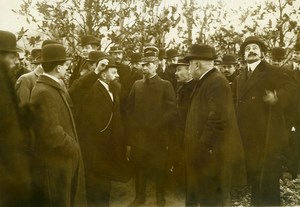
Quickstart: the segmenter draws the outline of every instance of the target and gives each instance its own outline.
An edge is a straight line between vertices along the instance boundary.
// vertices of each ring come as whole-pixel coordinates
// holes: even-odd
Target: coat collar
[[[156,73],[156,75],[149,79],[148,80],[144,78],[143,82],[144,80],[144,83],[150,83],[150,84],[155,82],[160,79],[158,75]]]
[[[107,90],[100,81],[97,81],[95,84],[96,87],[100,90],[107,100],[107,101],[113,105],[113,102]],[[115,99],[115,94],[113,94],[114,96],[114,101]]]
[[[197,89],[201,87],[201,86],[208,77],[212,75],[211,74],[218,72],[216,68],[214,68],[210,70],[202,77],[201,78],[200,80],[196,80],[197,82],[192,93],[191,94],[191,98],[192,98]]]
[[[43,83],[51,86],[55,88],[63,91],[64,92],[65,92],[64,88],[57,82],[49,77],[46,76],[42,74],[42,76],[41,74],[37,81],[39,83]]]

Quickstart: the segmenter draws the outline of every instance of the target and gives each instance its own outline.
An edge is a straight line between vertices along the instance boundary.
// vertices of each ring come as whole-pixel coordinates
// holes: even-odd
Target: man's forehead
[[[259,47],[259,45],[255,43],[250,43],[248,44],[247,44],[245,48],[250,47]]]
[[[183,70],[189,70],[189,66],[187,65],[180,65],[176,67],[177,72],[178,71]]]

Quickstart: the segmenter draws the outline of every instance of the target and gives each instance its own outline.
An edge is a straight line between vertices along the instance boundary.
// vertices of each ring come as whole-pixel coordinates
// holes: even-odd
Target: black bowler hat
[[[36,48],[34,50],[33,48],[30,55],[31,59],[31,63],[34,64],[40,64],[41,50],[42,49]]]
[[[113,46],[111,47],[109,52],[112,53],[116,53],[123,52],[123,48],[119,46]]]
[[[42,48],[47,45],[52,44],[60,44],[60,43],[54,40],[44,40],[42,44]]]
[[[6,31],[4,31],[0,30],[0,51],[9,52],[18,52],[22,51],[20,49],[16,47],[16,37],[13,33]]]
[[[179,62],[175,64],[171,64],[171,66],[175,67],[180,66],[189,66],[189,62],[185,59],[183,58],[185,57],[179,57],[178,61]]]
[[[90,45],[95,45],[99,46],[100,44],[100,40],[94,36],[90,35],[84,35],[86,36],[82,36],[81,39],[81,44],[79,45],[83,46]]]
[[[180,56],[180,55],[176,49],[170,49],[166,51],[166,59],[170,59],[171,58]]]
[[[267,46],[265,44],[259,37],[255,36],[250,36],[248,37],[247,37],[243,43],[241,45],[240,49],[242,54],[244,54],[245,47],[249,44],[254,44],[252,43],[259,45],[260,49],[261,47],[262,52],[266,52],[267,50]]]
[[[141,62],[141,60],[143,56],[141,53],[133,53],[130,57],[130,62],[132,63],[136,63]]]
[[[235,56],[230,54],[225,54],[222,59],[222,64],[225,65],[233,65],[237,64],[237,61]]]
[[[92,62],[96,62],[100,59],[104,57],[107,57],[108,55],[107,53],[100,51],[91,51],[88,56],[88,57],[87,61]]]
[[[184,59],[188,61],[191,60],[213,60],[217,58],[217,56],[214,47],[207,45],[202,45],[204,44],[198,45],[199,44],[195,44],[190,47],[189,52],[185,57]]]
[[[73,58],[67,58],[66,51],[65,47],[63,45],[59,44],[49,44],[51,45],[47,45],[42,48],[41,57],[41,63],[53,62],[57,62],[70,60]]]
[[[273,48],[272,48],[271,52],[271,56],[273,60],[281,60],[285,59],[285,56],[286,52],[284,48],[279,47],[275,47]]]

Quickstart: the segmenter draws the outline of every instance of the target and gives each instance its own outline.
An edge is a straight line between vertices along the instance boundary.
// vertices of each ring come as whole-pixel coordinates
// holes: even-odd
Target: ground
[[[134,181],[132,180],[126,183],[113,182],[112,188],[111,199],[111,207],[123,207],[128,206],[133,199],[135,195],[134,188]],[[282,206],[300,206],[300,175],[296,179],[292,179],[288,176],[284,176],[286,177],[281,181],[281,190]],[[172,191],[169,184],[166,191],[166,207],[179,207],[184,206],[184,193],[180,190],[176,192]],[[244,188],[234,192],[232,200],[232,206],[250,206],[250,196],[248,188]],[[147,194],[146,203],[141,207],[149,207],[156,206],[155,187],[152,181],[150,181],[147,187]]]

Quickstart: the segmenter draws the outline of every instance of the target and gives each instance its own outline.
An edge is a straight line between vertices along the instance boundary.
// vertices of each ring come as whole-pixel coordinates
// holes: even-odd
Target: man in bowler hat
[[[14,86],[10,75],[18,49],[16,47],[16,36],[10,32],[4,31],[0,31],[0,108],[0,137],[1,141],[0,150],[1,153],[0,158],[0,206],[31,206],[32,191],[31,184],[31,179],[29,158],[27,152],[28,148],[27,147],[28,142],[26,134],[24,130],[24,121],[21,115],[21,111],[18,105],[17,97],[14,90]]]
[[[33,186],[36,196],[34,201],[34,205],[39,206],[86,206],[86,199],[83,163],[73,116],[68,101],[68,93],[61,84],[61,80],[64,76],[68,67],[71,62],[70,58],[66,58],[66,50],[61,44],[51,44],[43,47],[41,54],[41,62],[44,72],[38,79],[36,84],[32,91],[30,102],[39,107],[37,110],[41,119],[36,128],[36,139],[35,137],[33,172],[34,179]]]
[[[165,206],[164,187],[164,175],[167,162],[169,132],[168,128],[170,124],[174,119],[176,115],[176,109],[175,94],[170,82],[163,80],[157,76],[156,71],[158,67],[158,48],[151,46],[144,49],[144,57],[142,58],[143,72],[144,78],[135,82],[128,97],[127,106],[127,110],[129,119],[131,136],[129,136],[128,144],[131,148],[131,154],[130,158],[134,164],[135,168],[135,185],[136,195],[135,199],[129,206],[137,206],[141,205],[145,202],[146,184],[149,177],[153,174],[156,185],[157,204],[160,206]]]
[[[236,71],[237,63],[235,56],[230,54],[225,54],[222,58],[222,67],[220,69],[221,73],[222,72],[229,82],[231,84],[238,74],[238,73],[237,69]]]
[[[272,65],[280,67],[283,66],[284,62],[285,58],[286,60],[285,54],[286,56],[286,52],[284,48],[279,47],[275,47],[271,49],[271,63]]]
[[[231,89],[226,79],[218,70],[214,68],[214,59],[216,58],[213,47],[206,45],[192,45],[189,52],[184,58],[189,61],[190,67],[190,72],[194,80],[198,81],[192,93],[190,105],[187,115],[184,141],[185,147],[186,169],[186,206],[198,206],[199,204],[205,206],[225,206],[230,205],[230,193],[232,186],[245,184],[245,174],[243,150],[236,120],[232,98]]]
[[[246,62],[246,66],[235,80],[233,84],[233,94],[240,133],[244,146],[248,183],[251,187],[251,204],[255,206],[280,206],[280,189],[279,180],[281,175],[281,171],[288,145],[288,139],[284,114],[285,109],[291,102],[292,95],[295,89],[295,84],[284,71],[268,64],[264,59],[267,47],[262,40],[255,36],[249,36],[242,44],[240,48]]]

